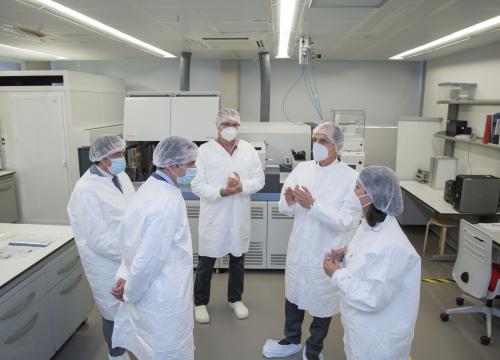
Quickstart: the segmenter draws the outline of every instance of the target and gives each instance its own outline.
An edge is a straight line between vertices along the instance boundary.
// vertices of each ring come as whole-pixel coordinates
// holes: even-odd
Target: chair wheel
[[[449,315],[446,313],[441,313],[440,315],[440,319],[444,322],[445,322],[449,320]]]
[[[462,306],[464,303],[464,298],[461,297],[457,297],[456,299],[456,303],[458,306]]]
[[[490,344],[490,340],[491,340],[489,337],[485,336],[481,336],[480,339],[481,344],[484,345],[488,345]]]

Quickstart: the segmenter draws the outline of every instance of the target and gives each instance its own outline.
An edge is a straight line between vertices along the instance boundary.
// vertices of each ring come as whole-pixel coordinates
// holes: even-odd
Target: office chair
[[[457,259],[452,272],[453,277],[459,287],[468,294],[456,299],[457,305],[462,306],[465,298],[469,300],[473,303],[478,303],[478,300],[486,300],[486,303],[481,302],[481,305],[456,308],[447,310],[440,315],[442,321],[449,321],[449,315],[456,314],[483,313],[486,317],[487,334],[480,337],[480,340],[483,345],[489,345],[491,338],[491,326],[492,316],[500,317],[500,308],[493,308],[493,299],[500,295],[500,264],[492,264],[492,240],[491,236],[477,227],[462,219],[460,225],[459,246]]]

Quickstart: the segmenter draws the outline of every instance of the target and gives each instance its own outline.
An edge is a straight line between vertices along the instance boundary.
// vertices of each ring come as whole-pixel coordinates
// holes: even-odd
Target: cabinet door
[[[268,226],[267,249],[267,268],[272,269],[284,269],[286,264],[286,257],[289,237],[293,228],[294,218],[280,213],[279,210],[279,202],[268,202]]]
[[[9,223],[16,222],[18,219],[18,212],[16,196],[15,189],[15,178],[11,177],[5,180],[1,180],[7,178],[0,178],[0,222]]]
[[[70,193],[67,164],[67,146],[65,142],[63,101],[63,94],[14,94],[10,96],[11,102],[11,114],[14,142],[15,164],[22,222],[31,223],[68,224],[66,206],[68,202]]]
[[[21,316],[10,323],[8,327],[3,328],[0,332],[0,356],[2,360],[22,360],[31,359],[48,360],[54,355],[55,349],[49,310],[48,297],[46,296],[37,303],[24,310]]]
[[[86,318],[93,307],[93,300],[90,288],[82,268],[80,267],[68,276],[49,292],[50,307],[50,311],[52,318],[56,350],[59,349],[65,342],[76,330]]]
[[[51,289],[66,277],[77,268],[81,266],[81,263],[78,251],[75,244],[73,246],[47,264],[46,269],[47,289]]]

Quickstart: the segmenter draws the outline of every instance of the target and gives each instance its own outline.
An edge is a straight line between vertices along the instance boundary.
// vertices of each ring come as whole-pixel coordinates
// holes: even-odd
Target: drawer
[[[19,318],[9,322],[8,326],[0,330],[0,352],[2,360],[24,360],[28,359],[49,360],[55,353],[55,349],[49,310],[48,297],[44,296],[38,303],[31,306],[25,310]]]
[[[49,303],[52,319],[56,349],[59,349],[76,330],[86,318],[94,306],[93,299],[90,288],[82,268],[83,267],[79,267],[69,275],[49,292]]]
[[[57,257],[46,266],[46,271],[47,289],[49,290],[59,283],[62,280],[78,267],[81,266],[79,255],[75,244]]]
[[[0,222],[8,223],[12,223],[18,221],[18,211],[16,195],[15,184],[15,180],[13,177],[3,181],[0,177]]]
[[[0,298],[0,330],[4,329],[12,320],[22,316],[23,312],[30,306],[37,303],[46,293],[45,283],[43,273],[38,273],[27,279]]]

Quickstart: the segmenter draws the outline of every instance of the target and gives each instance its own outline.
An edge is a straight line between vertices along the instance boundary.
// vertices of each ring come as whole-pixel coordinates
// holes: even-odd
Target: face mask
[[[323,145],[318,143],[314,143],[313,148],[313,156],[315,161],[322,161],[328,158],[329,152],[329,151],[327,147]]]
[[[186,168],[184,167],[186,171],[186,175],[181,177],[177,177],[177,184],[185,185],[189,185],[192,181],[193,179],[196,175],[197,169],[195,168]],[[181,167],[183,167],[182,164]]]
[[[227,141],[231,141],[235,139],[238,133],[238,131],[236,128],[232,127],[227,127],[222,130],[221,133],[222,138]]]
[[[117,175],[125,170],[126,166],[126,161],[124,157],[120,157],[122,158],[115,159],[111,159],[111,165],[108,169],[113,175]]]
[[[360,205],[362,209],[372,204],[372,202],[370,202],[364,205],[362,205],[361,201],[360,201]],[[369,194],[366,194],[362,195],[356,198],[358,198],[359,201],[361,198],[362,198],[366,196],[369,196]]]

